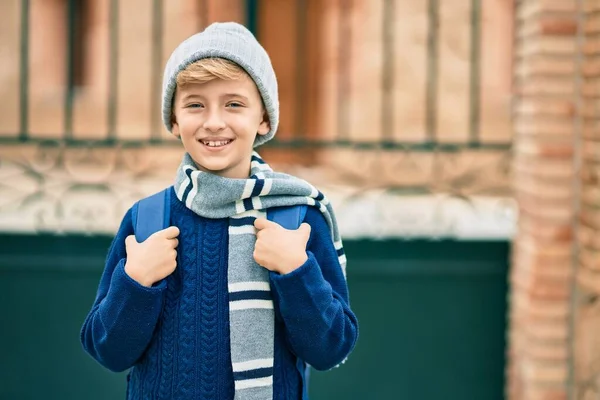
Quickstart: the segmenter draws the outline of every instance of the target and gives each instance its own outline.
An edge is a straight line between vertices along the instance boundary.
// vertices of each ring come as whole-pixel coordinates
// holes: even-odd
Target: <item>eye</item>
[[[202,108],[204,107],[203,104],[199,103],[192,103],[187,105],[186,104],[186,108]]]
[[[227,107],[236,108],[243,107],[243,104],[242,104],[238,102],[231,102],[226,105]]]

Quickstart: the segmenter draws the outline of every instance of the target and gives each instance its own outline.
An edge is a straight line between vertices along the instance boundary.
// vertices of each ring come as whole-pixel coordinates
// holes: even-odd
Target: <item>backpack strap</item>
[[[170,204],[171,186],[169,188],[143,199],[138,202],[133,217],[134,230],[136,239],[139,243],[144,241],[154,233],[168,227],[170,223]],[[275,222],[287,229],[298,229],[303,222],[307,211],[307,205],[300,205],[296,206],[271,208],[267,212],[267,218],[271,221]],[[303,399],[309,398],[307,391],[310,372],[309,365],[299,358],[297,358],[296,367],[301,376],[303,384]]]
[[[138,201],[136,209],[133,215],[134,234],[138,243],[145,241],[150,236],[155,233],[168,227],[170,223],[170,206],[171,186],[155,194]]]
[[[307,211],[307,205],[296,205],[298,206],[279,207],[267,209],[267,219],[277,223],[286,229],[291,230],[298,229],[303,222]],[[297,357],[296,364],[296,368],[300,374],[303,385],[303,392],[302,399],[308,399],[308,388],[310,372],[309,365],[301,359]]]
[[[290,230],[294,230],[299,228],[303,221],[305,217],[307,209],[307,205],[299,205],[295,206],[279,207],[267,209],[267,219],[273,222],[277,223],[286,229]]]

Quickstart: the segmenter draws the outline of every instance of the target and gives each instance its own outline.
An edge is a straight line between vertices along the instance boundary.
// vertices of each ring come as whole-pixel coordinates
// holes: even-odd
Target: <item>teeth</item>
[[[226,145],[230,143],[230,140],[225,140],[227,141],[203,141],[204,144],[210,147],[220,147]]]

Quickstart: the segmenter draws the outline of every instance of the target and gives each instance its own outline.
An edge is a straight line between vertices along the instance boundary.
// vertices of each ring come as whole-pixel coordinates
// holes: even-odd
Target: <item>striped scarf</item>
[[[256,263],[253,257],[256,235],[254,224],[255,218],[266,218],[266,210],[272,207],[303,205],[317,207],[323,214],[331,230],[331,236],[338,254],[340,264],[345,276],[346,260],[333,209],[325,196],[306,181],[286,174],[274,172],[256,153],[252,153],[250,179],[231,179],[198,170],[190,156],[186,154],[177,172],[175,190],[179,199],[196,214],[208,218],[229,218],[228,281],[231,355],[235,387],[235,399],[267,400],[273,398],[274,332],[274,313],[269,278],[269,271]]]

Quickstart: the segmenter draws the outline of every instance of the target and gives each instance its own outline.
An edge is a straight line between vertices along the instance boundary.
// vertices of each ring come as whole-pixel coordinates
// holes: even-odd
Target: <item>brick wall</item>
[[[598,55],[600,48],[598,39],[600,2],[596,0],[523,0],[518,4],[517,44],[515,64],[514,153],[513,170],[515,194],[519,205],[519,229],[514,241],[511,281],[512,285],[507,379],[507,397],[512,400],[567,399],[571,391],[581,399],[598,398],[597,377],[599,371],[600,342],[597,338],[600,327],[600,312],[594,294],[600,292],[597,258],[600,247],[596,230],[600,229],[600,221],[596,210],[598,202],[598,146],[594,141],[594,132],[598,132],[598,119],[600,115],[598,104],[600,67]],[[575,173],[574,160],[582,160],[582,175]],[[575,258],[578,284],[572,286]],[[578,21],[582,29],[582,41],[578,42]],[[574,308],[571,303],[572,289],[576,290]]]
[[[511,281],[512,285],[509,340],[507,397],[512,400],[565,399],[569,359],[568,347],[570,282],[573,206],[573,169],[572,165],[574,129],[573,123],[575,84],[574,78],[576,42],[576,0],[524,0],[517,5],[515,68],[514,147],[515,151],[513,165],[515,194],[519,205],[519,229],[514,242]]]

